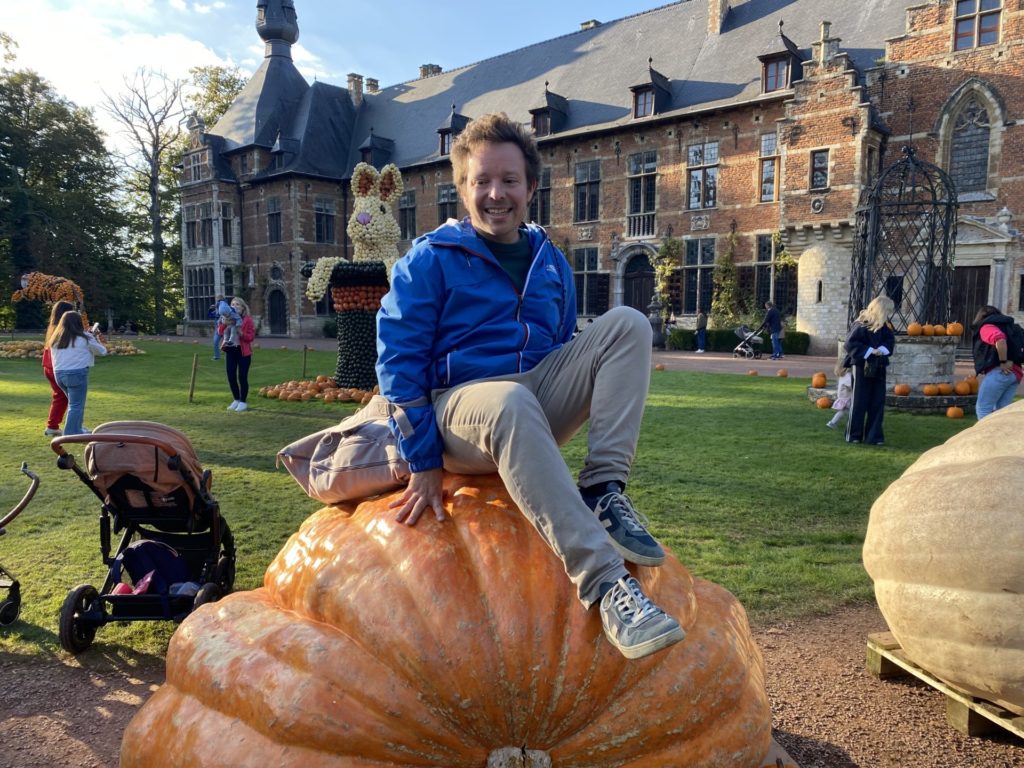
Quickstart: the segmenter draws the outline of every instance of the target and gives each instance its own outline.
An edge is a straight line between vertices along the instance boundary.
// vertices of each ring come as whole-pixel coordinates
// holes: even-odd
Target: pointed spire
[[[257,0],[257,12],[256,29],[261,38],[266,42],[265,56],[283,56],[291,59],[291,46],[299,39],[299,31],[296,11],[294,5],[294,0]]]

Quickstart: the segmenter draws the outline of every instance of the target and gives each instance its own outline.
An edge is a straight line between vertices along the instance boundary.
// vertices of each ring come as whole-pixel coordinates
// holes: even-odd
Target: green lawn
[[[859,561],[871,501],[921,453],[974,421],[888,413],[885,448],[845,445],[841,434],[823,427],[831,412],[816,410],[805,395],[807,380],[656,371],[654,375],[629,494],[650,519],[653,530],[695,574],[724,585],[741,599],[755,623],[830,611],[843,604],[871,599],[871,585]],[[237,590],[259,586],[264,570],[286,539],[319,504],[305,496],[284,470],[274,469],[275,452],[283,445],[332,423],[353,410],[351,405],[279,402],[251,396],[249,413],[238,414],[225,410],[231,399],[220,362],[212,362],[208,344],[139,342],[146,356],[102,358],[91,374],[85,424],[124,419],[163,421],[190,436],[203,466],[213,470],[213,490],[238,542]],[[72,473],[58,470],[43,431],[50,393],[38,360],[0,360],[0,403],[3,409],[3,439],[0,443],[0,515],[13,507],[28,485],[18,468],[23,460],[43,478],[37,497],[0,540],[0,562],[23,583],[22,619],[0,632],[0,651],[32,655],[62,654],[56,636],[58,611],[68,589],[82,582],[101,584],[105,571],[99,556],[98,501]],[[93,652],[125,657],[162,654],[174,625],[167,623],[111,624],[99,630]],[[303,354],[293,341],[290,349],[258,348],[251,373],[252,388],[302,377]],[[335,365],[334,353],[309,351],[307,374],[332,373]],[[586,447],[582,434],[564,449],[571,466],[578,467]],[[187,401],[193,356],[198,354],[199,366],[193,402]]]

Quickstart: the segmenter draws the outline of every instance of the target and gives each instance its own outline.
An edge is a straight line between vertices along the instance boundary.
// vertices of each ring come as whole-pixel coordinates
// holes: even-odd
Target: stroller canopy
[[[102,424],[93,430],[93,435],[123,435],[127,438],[122,442],[104,442],[88,443],[85,452],[85,466],[90,479],[100,492],[106,494],[111,486],[125,475],[131,475],[142,481],[158,494],[168,494],[179,488],[185,487],[191,497],[197,490],[185,482],[182,472],[170,470],[167,463],[170,454],[162,448],[140,441],[131,441],[132,436],[158,441],[179,456],[182,470],[188,471],[198,484],[204,473],[191,442],[182,432],[160,423],[144,421],[116,421]]]

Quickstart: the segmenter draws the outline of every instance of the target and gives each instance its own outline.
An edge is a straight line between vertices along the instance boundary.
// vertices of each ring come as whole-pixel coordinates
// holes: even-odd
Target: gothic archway
[[[646,314],[654,294],[655,284],[655,270],[646,252],[640,251],[630,255],[623,273],[623,304],[638,310]]]
[[[267,311],[267,320],[269,327],[269,334],[279,336],[287,335],[288,328],[287,303],[284,292],[278,288],[273,288],[268,292],[266,301]]]

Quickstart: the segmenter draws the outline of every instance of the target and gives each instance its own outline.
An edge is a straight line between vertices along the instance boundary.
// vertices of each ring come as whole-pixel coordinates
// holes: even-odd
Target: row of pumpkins
[[[372,390],[366,390],[338,386],[333,378],[325,375],[318,375],[315,379],[293,380],[277,385],[261,387],[257,392],[261,397],[293,402],[315,400],[325,402],[352,402],[362,405],[367,404],[373,395],[379,393],[379,388],[375,386]]]
[[[964,325],[958,322],[950,322],[944,325],[940,324],[925,324],[914,322],[907,325],[907,336],[943,336],[960,337],[964,332]]]
[[[0,342],[0,358],[8,359],[29,358],[42,359],[44,344],[40,341],[11,341],[9,342]],[[115,342],[107,341],[105,344],[108,355],[118,355],[123,356],[140,355],[145,353],[130,342]]]
[[[921,393],[926,396],[947,396],[952,395],[965,396],[978,394],[979,382],[976,376],[970,376],[955,383],[934,383],[922,384]],[[827,384],[827,375],[823,372],[817,372],[812,375],[811,384],[813,388],[824,388]],[[910,384],[898,383],[893,388],[893,394],[897,396],[909,396],[913,390]]]

